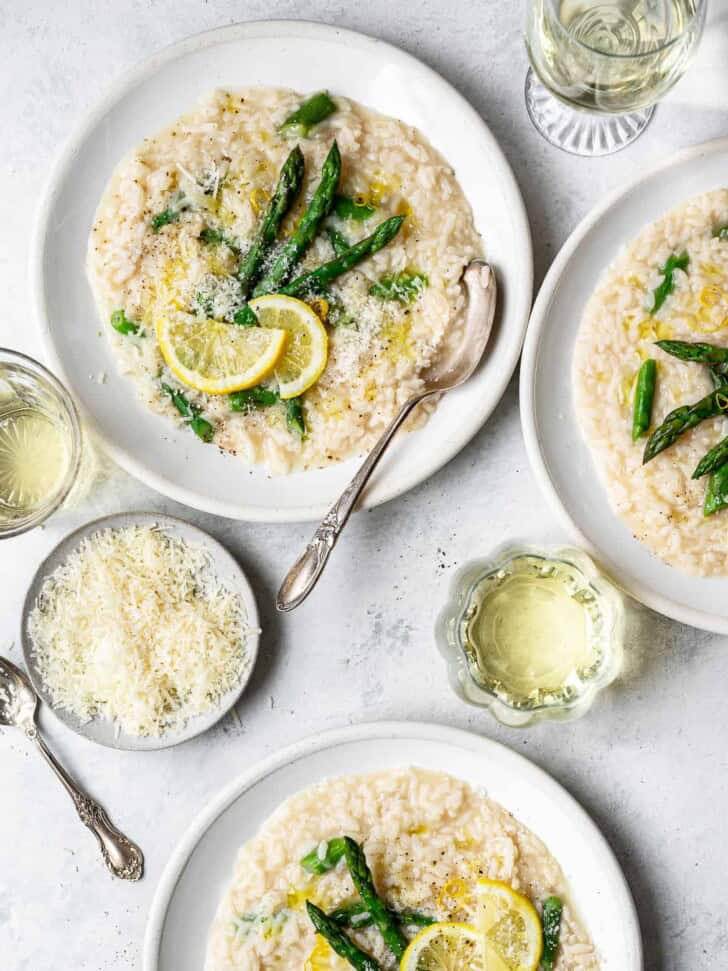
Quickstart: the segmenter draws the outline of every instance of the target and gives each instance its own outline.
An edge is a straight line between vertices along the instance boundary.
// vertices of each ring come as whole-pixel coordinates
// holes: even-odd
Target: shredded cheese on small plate
[[[60,713],[65,712],[82,725],[102,721],[113,724],[115,737],[181,740],[208,726],[231,706],[247,680],[254,658],[258,632],[252,595],[240,570],[226,551],[199,530],[171,518],[140,514],[118,517],[127,524],[116,527],[104,520],[61,543],[65,555],[50,558],[55,567],[34,582],[32,603],[26,605],[29,668],[45,699]],[[233,564],[232,576],[221,577],[216,570],[220,563]],[[206,715],[199,727],[191,722]],[[235,582],[237,572],[244,587]]]

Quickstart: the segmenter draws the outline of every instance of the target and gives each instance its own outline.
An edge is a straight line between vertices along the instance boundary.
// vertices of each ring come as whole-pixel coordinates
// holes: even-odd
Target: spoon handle
[[[144,862],[142,851],[113,825],[103,807],[86,794],[58,761],[46,744],[37,728],[33,727],[26,734],[35,742],[43,756],[72,798],[80,819],[94,834],[100,846],[104,862],[113,875],[121,879],[133,881],[139,880],[143,874]]]
[[[409,398],[381,436],[345,490],[323,519],[305,550],[293,565],[282,582],[276,600],[276,606],[279,611],[289,611],[300,605],[311,592],[323,571],[328,559],[360,496],[387,447],[397,431],[416,405],[429,396],[430,392]]]

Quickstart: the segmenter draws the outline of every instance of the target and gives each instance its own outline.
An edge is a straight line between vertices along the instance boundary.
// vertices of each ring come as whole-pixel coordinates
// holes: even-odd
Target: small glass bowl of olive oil
[[[68,392],[48,370],[32,358],[12,350],[0,348],[0,538],[14,536],[41,524],[63,503],[75,482],[81,459],[81,430],[76,408]]]
[[[542,551],[530,546],[510,546],[497,550],[492,558],[469,564],[455,576],[450,599],[437,621],[437,643],[447,662],[452,685],[464,701],[490,709],[498,720],[509,726],[523,726],[542,719],[569,719],[585,713],[599,690],[613,681],[621,669],[624,607],[621,595],[583,552],[569,548]]]

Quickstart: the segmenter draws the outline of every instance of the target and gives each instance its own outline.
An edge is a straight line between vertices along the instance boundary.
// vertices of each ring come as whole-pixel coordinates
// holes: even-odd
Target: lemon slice
[[[467,924],[454,922],[442,922],[434,924],[420,932],[409,944],[400,962],[400,971],[485,971],[486,967],[490,971],[490,965],[485,964],[483,941],[482,935],[473,927]]]
[[[542,951],[542,931],[540,918],[532,903],[525,897],[503,882],[481,879],[477,886],[477,912],[476,924],[484,939],[486,955],[486,966],[489,971],[537,971]]]
[[[281,329],[235,326],[210,319],[202,320],[186,313],[172,311],[168,311],[155,322],[160,350],[171,371],[185,384],[197,390],[213,395],[220,395],[255,386],[272,371],[282,354],[287,341],[287,332]]]
[[[325,939],[317,935],[315,943],[304,962],[304,971],[350,971],[350,967],[347,961],[338,955],[330,946]]]
[[[326,330],[319,318],[307,304],[295,298],[277,294],[270,294],[250,301],[250,306],[258,318],[261,327],[287,330],[288,338],[284,353],[275,366],[275,376],[278,381],[280,397],[286,399],[297,397],[314,384],[325,368],[328,355],[328,338]]]

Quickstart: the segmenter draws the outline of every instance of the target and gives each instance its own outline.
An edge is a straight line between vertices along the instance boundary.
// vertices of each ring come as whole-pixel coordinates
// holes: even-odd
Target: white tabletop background
[[[141,947],[149,904],[168,854],[194,815],[220,787],[252,762],[303,736],[347,723],[388,718],[424,719],[457,725],[501,740],[546,769],[582,802],[609,839],[628,877],[640,912],[648,971],[704,971],[728,966],[725,908],[728,865],[728,723],[725,716],[728,639],[693,630],[634,607],[626,673],[582,721],[510,731],[452,696],[433,639],[433,623],[455,568],[509,538],[564,540],[529,471],[520,431],[515,378],[489,423],[449,466],[407,496],[354,518],[315,595],[290,617],[277,616],[272,605],[277,584],[312,527],[237,524],[179,507],[118,472],[96,485],[87,500],[53,519],[47,528],[1,543],[0,651],[18,660],[18,620],[25,590],[42,555],[71,528],[98,515],[132,508],[163,511],[187,517],[226,543],[248,572],[258,598],[264,629],[258,668],[235,713],[207,735],[173,750],[135,754],[103,750],[65,730],[47,716],[42,721],[60,756],[146,852],[147,877],[137,885],[114,882],[101,865],[95,842],[78,821],[67,797],[20,734],[0,730],[0,963],[4,971],[124,971],[141,966]],[[603,195],[680,148],[728,133],[728,1],[713,0],[707,37],[690,74],[659,109],[648,133],[622,154],[598,161],[572,158],[547,145],[530,125],[521,96],[526,62],[522,34],[525,4],[498,0],[369,0],[361,5],[325,0],[95,0],[1,0],[0,10],[0,344],[41,354],[26,283],[26,263],[36,203],[52,160],[75,125],[109,82],[159,48],[195,32],[246,19],[284,18],[322,20],[382,37],[417,55],[455,84],[485,118],[508,156],[524,193],[534,237],[537,285],[570,230]]]

